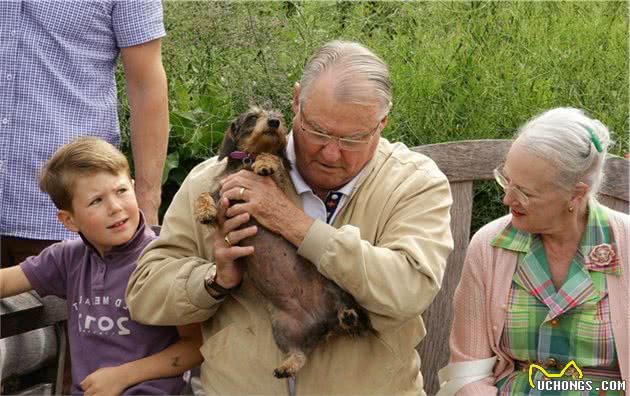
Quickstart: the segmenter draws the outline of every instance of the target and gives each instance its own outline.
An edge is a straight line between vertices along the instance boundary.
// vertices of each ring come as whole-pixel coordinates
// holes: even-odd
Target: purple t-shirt
[[[67,299],[68,315],[68,333],[72,367],[72,394],[83,394],[79,384],[85,377],[99,368],[115,366],[149,356],[161,351],[179,339],[176,327],[144,325],[131,320],[125,300],[125,290],[130,276],[144,247],[156,237],[155,233],[142,222],[132,239],[125,245],[116,247],[102,257],[85,239],[60,242],[47,248],[37,256],[29,257],[20,266],[33,287],[41,296],[52,295]],[[184,383],[181,376],[142,382],[126,389],[124,395],[172,395],[181,393]]]

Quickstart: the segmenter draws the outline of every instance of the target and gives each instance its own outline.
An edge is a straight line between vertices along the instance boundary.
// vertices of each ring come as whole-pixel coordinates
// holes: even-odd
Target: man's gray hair
[[[611,143],[609,129],[598,120],[588,117],[582,110],[574,108],[555,108],[535,117],[527,122],[517,133],[517,142],[532,154],[551,163],[559,171],[557,185],[571,192],[577,182],[583,182],[589,186],[588,197],[599,192],[604,176],[603,170],[608,148]]]
[[[392,90],[388,67],[381,58],[359,43],[336,40],[323,45],[309,60],[304,69],[300,84],[299,102],[304,105],[309,89],[313,82],[327,72],[331,73],[335,89],[335,98],[343,103],[364,104],[371,104],[377,99],[380,107],[379,118],[383,118],[389,111],[392,105]]]

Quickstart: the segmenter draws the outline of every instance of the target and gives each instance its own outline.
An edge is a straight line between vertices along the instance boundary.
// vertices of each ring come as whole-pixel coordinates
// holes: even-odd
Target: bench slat
[[[486,140],[478,140],[460,141],[426,145],[413,148],[411,149],[426,155],[435,161],[438,166],[447,176],[451,182],[463,181],[490,180],[494,179],[492,171],[503,162],[512,142],[511,140],[497,139],[488,139]],[[605,177],[600,190],[601,194],[614,197],[627,202],[630,201],[630,161],[620,157],[608,156],[605,166]],[[628,214],[628,208],[623,211]]]
[[[16,393],[16,395],[21,396],[33,396],[48,395],[52,395],[53,385],[50,383],[45,383],[43,384],[39,384],[29,388]]]
[[[4,299],[0,307],[0,320],[2,324],[0,331],[0,338],[4,338],[36,329],[46,327],[67,319],[67,311],[65,300],[51,296],[43,298],[41,302],[34,302],[33,295],[27,293]],[[18,310],[7,310],[5,304],[10,300],[12,306],[19,306]]]
[[[452,218],[458,220],[450,222],[454,241],[454,249],[448,259],[441,289],[434,301],[422,315],[427,329],[427,334],[418,347],[418,351],[421,357],[421,369],[425,383],[425,390],[428,395],[434,395],[439,389],[439,384],[435,373],[447,364],[449,357],[448,336],[452,319],[452,307],[451,302],[453,293],[459,282],[464,258],[469,241],[472,207],[473,181],[451,183],[451,191],[453,198],[453,204],[450,211]]]

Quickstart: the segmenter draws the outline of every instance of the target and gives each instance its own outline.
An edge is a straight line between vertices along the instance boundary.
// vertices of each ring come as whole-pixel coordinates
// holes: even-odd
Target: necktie
[[[327,223],[330,223],[332,217],[336,210],[342,196],[340,192],[332,191],[328,193],[328,194],[324,202],[326,207],[327,215]]]

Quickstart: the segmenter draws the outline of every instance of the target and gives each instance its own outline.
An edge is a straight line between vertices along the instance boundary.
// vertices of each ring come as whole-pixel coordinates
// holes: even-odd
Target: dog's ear
[[[224,134],[224,137],[221,146],[219,150],[219,155],[218,159],[219,161],[228,156],[232,152],[236,150],[236,135],[240,127],[240,118],[237,118],[232,122]]]

